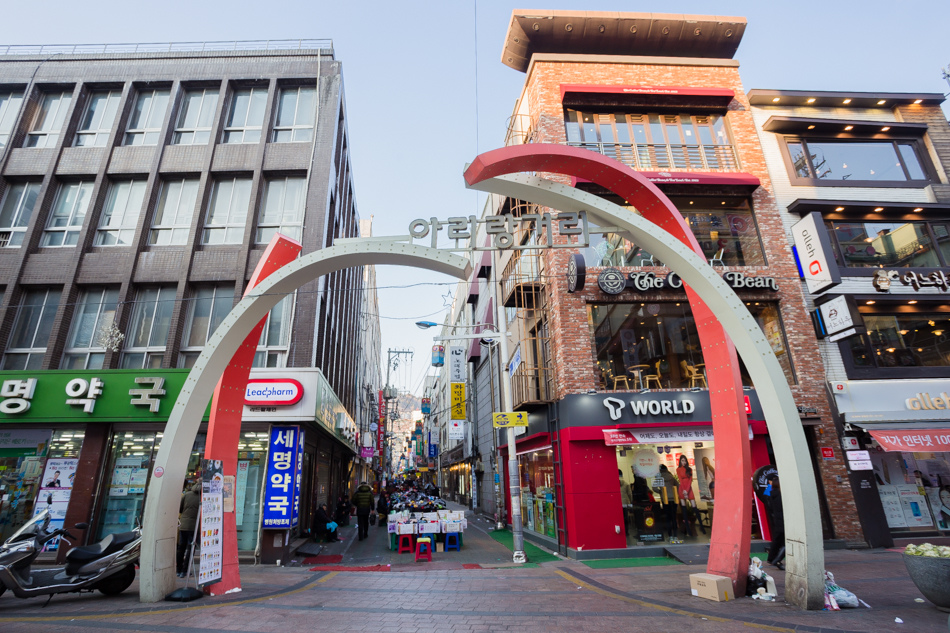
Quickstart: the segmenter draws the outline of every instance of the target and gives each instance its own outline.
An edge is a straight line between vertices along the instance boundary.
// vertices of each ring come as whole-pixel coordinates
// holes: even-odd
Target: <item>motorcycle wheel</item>
[[[134,565],[129,565],[121,571],[97,583],[94,588],[106,595],[116,595],[121,593],[131,585],[135,578],[135,569]]]

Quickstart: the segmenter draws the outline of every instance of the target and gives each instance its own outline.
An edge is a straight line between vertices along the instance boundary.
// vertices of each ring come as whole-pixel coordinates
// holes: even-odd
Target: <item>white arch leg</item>
[[[308,254],[272,274],[256,287],[253,294],[241,300],[221,323],[205,347],[188,376],[169,418],[149,483],[143,519],[143,536],[140,566],[140,601],[159,602],[175,587],[174,565],[179,501],[187,464],[198,429],[215,387],[230,359],[253,327],[285,296],[307,282],[340,269],[365,265],[393,264],[428,269],[466,280],[472,272],[469,260],[449,252],[397,241],[369,240],[353,240]],[[154,475],[159,467],[164,471],[160,478]]]
[[[485,180],[471,188],[531,202],[563,211],[587,211],[589,218],[600,226],[615,226],[630,233],[636,242],[661,260],[695,291],[717,316],[747,367],[764,411],[779,471],[782,476],[782,494],[786,523],[786,600],[805,609],[821,609],[823,605],[823,546],[817,489],[804,433],[793,397],[784,374],[761,329],[735,293],[702,258],[667,232],[641,217],[617,205],[577,189],[533,176],[519,174]]]

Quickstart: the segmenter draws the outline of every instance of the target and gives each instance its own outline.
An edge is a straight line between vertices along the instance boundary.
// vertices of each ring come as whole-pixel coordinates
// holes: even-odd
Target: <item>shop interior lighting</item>
[[[853,129],[853,125],[848,125],[843,129],[846,131],[850,131]]]
[[[922,99],[917,99],[912,103],[916,104],[920,104],[922,103]]]
[[[883,132],[886,132],[890,130],[890,126],[885,126],[881,128],[882,133]]]
[[[914,213],[918,213],[923,211],[923,208],[919,207],[914,209],[913,210]]]
[[[773,103],[777,103],[780,102],[780,97],[774,97],[772,100]]]
[[[837,207],[835,209],[836,212],[840,212],[845,210],[845,207],[841,206]]]
[[[876,207],[874,210],[874,212],[878,213],[883,211],[885,209],[882,207]]]
[[[909,305],[913,305],[917,303],[917,300],[911,300],[907,302]]]
[[[887,101],[882,99],[877,102],[877,105],[884,105],[886,102]]]
[[[937,329],[939,330],[934,330],[933,333],[936,336],[941,336],[944,332],[945,331],[941,330]]]
[[[816,98],[810,98],[808,99],[807,99],[806,103],[811,104],[815,102],[816,100]]]
[[[866,302],[866,305],[873,305],[877,302],[874,300],[870,300]]]
[[[811,130],[815,128],[815,125],[809,125],[807,129]]]
[[[851,99],[849,98],[847,98],[843,100],[843,104],[846,105],[851,103]]]

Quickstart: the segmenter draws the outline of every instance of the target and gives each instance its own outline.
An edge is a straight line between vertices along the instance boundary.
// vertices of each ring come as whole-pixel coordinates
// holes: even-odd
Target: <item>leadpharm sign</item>
[[[806,215],[792,227],[793,238],[801,272],[810,293],[818,293],[841,283],[841,279],[836,264],[827,256],[832,252],[830,242],[820,213],[813,212]]]
[[[301,383],[293,379],[279,378],[281,379],[250,379],[246,387],[244,404],[252,406],[284,406],[296,404],[303,396],[303,387]]]

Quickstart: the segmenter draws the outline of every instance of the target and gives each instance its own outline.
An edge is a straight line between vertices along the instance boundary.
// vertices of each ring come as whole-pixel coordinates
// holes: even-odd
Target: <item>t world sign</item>
[[[431,235],[431,247],[436,249],[440,231],[446,228],[446,235],[450,240],[472,239],[479,224],[485,224],[485,233],[491,237],[492,243],[486,246],[472,246],[470,250],[479,251],[510,250],[520,250],[546,248],[584,248],[589,246],[589,227],[586,212],[563,212],[553,216],[549,213],[535,214],[524,214],[518,217],[511,215],[494,215],[478,218],[474,215],[466,217],[450,217],[444,222],[434,217],[427,220],[419,218],[409,223],[409,235],[414,239],[422,239]],[[556,225],[558,235],[572,237],[577,235],[580,242],[555,244],[553,230]],[[534,236],[521,244],[515,244],[515,236],[527,230]]]

